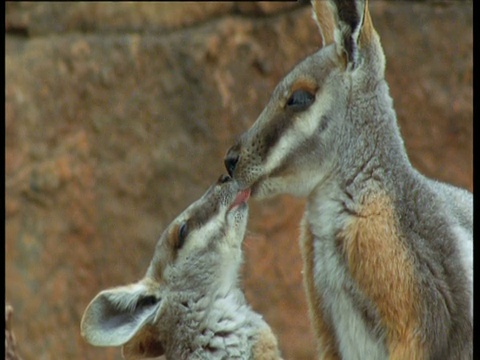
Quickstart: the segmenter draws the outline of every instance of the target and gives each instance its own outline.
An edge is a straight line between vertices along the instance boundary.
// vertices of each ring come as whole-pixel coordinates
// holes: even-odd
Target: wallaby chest
[[[343,358],[359,358],[382,359],[387,357],[389,346],[389,335],[396,331],[411,332],[415,327],[415,290],[412,265],[409,261],[409,255],[397,230],[394,209],[387,195],[381,192],[372,192],[355,204],[351,198],[334,186],[328,190],[310,196],[303,221],[301,243],[305,266],[305,280],[311,303],[321,310],[317,315],[317,332],[324,332],[318,336],[331,337],[330,341]],[[406,322],[401,329],[394,322],[397,316],[404,317]],[[397,289],[398,294],[392,295],[390,289]]]
[[[342,213],[340,206],[335,200],[323,202],[315,212],[307,210],[302,225],[301,247],[304,258],[304,279],[310,306],[316,306],[310,310],[318,337],[325,339],[321,342],[330,348],[332,357],[355,359],[364,356],[373,359],[382,359],[387,357],[380,339],[371,332],[365,320],[361,310],[356,303],[356,289],[345,263],[344,257],[340,253],[335,235],[342,223],[347,221],[348,215]],[[313,215],[318,220],[312,223],[310,220]],[[323,349],[323,353],[327,353],[328,349]]]

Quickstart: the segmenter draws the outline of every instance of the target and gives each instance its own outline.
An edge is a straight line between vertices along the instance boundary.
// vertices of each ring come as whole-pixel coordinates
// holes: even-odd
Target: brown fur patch
[[[312,5],[314,13],[314,17],[320,30],[322,37],[323,42],[322,46],[328,45],[334,42],[334,36],[335,22],[333,14],[328,5],[327,1],[319,0],[312,0]]]
[[[257,341],[254,345],[252,350],[253,360],[277,360],[281,358],[279,353],[277,339],[269,328],[265,328],[259,332]]]
[[[337,343],[334,331],[331,325],[325,321],[323,312],[322,299],[318,291],[315,287],[314,278],[314,248],[313,244],[314,238],[310,230],[305,215],[301,223],[301,231],[300,240],[302,257],[304,266],[303,271],[304,281],[311,318],[316,335],[320,342],[322,353],[320,359],[327,360],[336,360],[340,359],[337,347]]]
[[[346,258],[349,270],[353,278],[364,293],[377,307],[383,325],[387,331],[387,345],[391,359],[419,359],[424,358],[424,352],[419,335],[419,319],[418,284],[415,277],[412,259],[401,235],[398,230],[397,221],[391,201],[385,194],[376,194],[366,198],[357,217],[347,225],[337,238]]]
[[[315,81],[307,79],[304,79],[300,78],[292,84],[290,93],[292,93],[297,90],[301,89],[309,92],[315,94],[318,89],[318,86]]]
[[[178,236],[179,232],[180,224],[176,224],[169,230],[167,239],[169,246],[173,247],[171,248],[176,248],[176,247],[178,240]]]
[[[375,32],[369,10],[368,5],[368,0],[365,3],[363,22],[361,29],[361,31],[359,37],[359,42],[360,44],[365,46],[369,44],[372,38],[373,33]]]

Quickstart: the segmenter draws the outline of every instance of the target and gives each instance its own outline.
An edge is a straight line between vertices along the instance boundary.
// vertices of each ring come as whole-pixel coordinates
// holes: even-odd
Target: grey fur
[[[323,298],[322,318],[332,329],[337,355],[345,359],[381,359],[389,357],[389,341],[401,341],[389,336],[376,303],[364,294],[352,275],[337,240],[348,224],[362,217],[361,210],[367,199],[375,199],[382,193],[390,200],[400,244],[406,248],[408,259],[412,264],[415,283],[419,288],[415,305],[419,312],[415,334],[419,344],[418,356],[431,359],[472,359],[473,267],[473,197],[470,192],[426,178],[411,166],[401,137],[387,83],[384,78],[385,59],[378,35],[369,22],[368,5],[361,1],[331,1],[330,7],[318,7],[336,11],[335,43],[329,44],[301,62],[277,85],[268,104],[253,125],[227,153],[226,162],[241,187],[252,189],[252,195],[259,199],[285,193],[308,198],[304,220],[305,227],[314,237],[315,291]],[[315,102],[301,113],[289,113],[287,101],[295,84],[306,79],[315,86]],[[264,140],[279,120],[281,131],[273,142]],[[320,314],[320,310],[310,303],[311,313]],[[322,32],[323,39],[334,38]],[[360,9],[356,15],[351,13],[352,9]],[[384,293],[385,299],[395,294]],[[360,18],[362,28],[356,28]]]

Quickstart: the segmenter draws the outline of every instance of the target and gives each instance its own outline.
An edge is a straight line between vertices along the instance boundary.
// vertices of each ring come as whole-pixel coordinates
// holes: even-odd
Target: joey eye
[[[185,242],[186,238],[188,234],[188,227],[186,222],[184,222],[179,228],[178,233],[178,237],[176,245],[177,250],[178,249],[182,248]]]
[[[293,92],[290,96],[286,103],[286,107],[294,111],[302,111],[307,109],[313,102],[315,98],[315,94],[308,91],[302,89],[298,89]]]

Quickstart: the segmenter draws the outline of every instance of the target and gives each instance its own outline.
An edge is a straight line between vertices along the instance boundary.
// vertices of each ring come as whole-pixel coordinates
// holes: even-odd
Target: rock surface
[[[157,239],[170,220],[201,195],[223,170],[222,157],[235,138],[254,122],[276,84],[294,64],[318,49],[322,41],[305,3],[107,3],[50,3],[12,2],[6,4],[6,124],[6,200],[6,296],[15,309],[16,335],[26,359],[122,359],[118,349],[95,349],[80,338],[79,323],[86,305],[100,289],[138,280],[145,272]],[[426,175],[473,190],[473,37],[472,2],[370,2],[373,22],[381,36],[387,60],[386,74],[411,162]],[[297,239],[304,201],[285,196],[258,203],[252,200],[249,233],[245,242],[244,287],[252,306],[264,316],[277,333],[285,359],[315,359],[315,344],[308,318],[301,276],[301,261]]]

